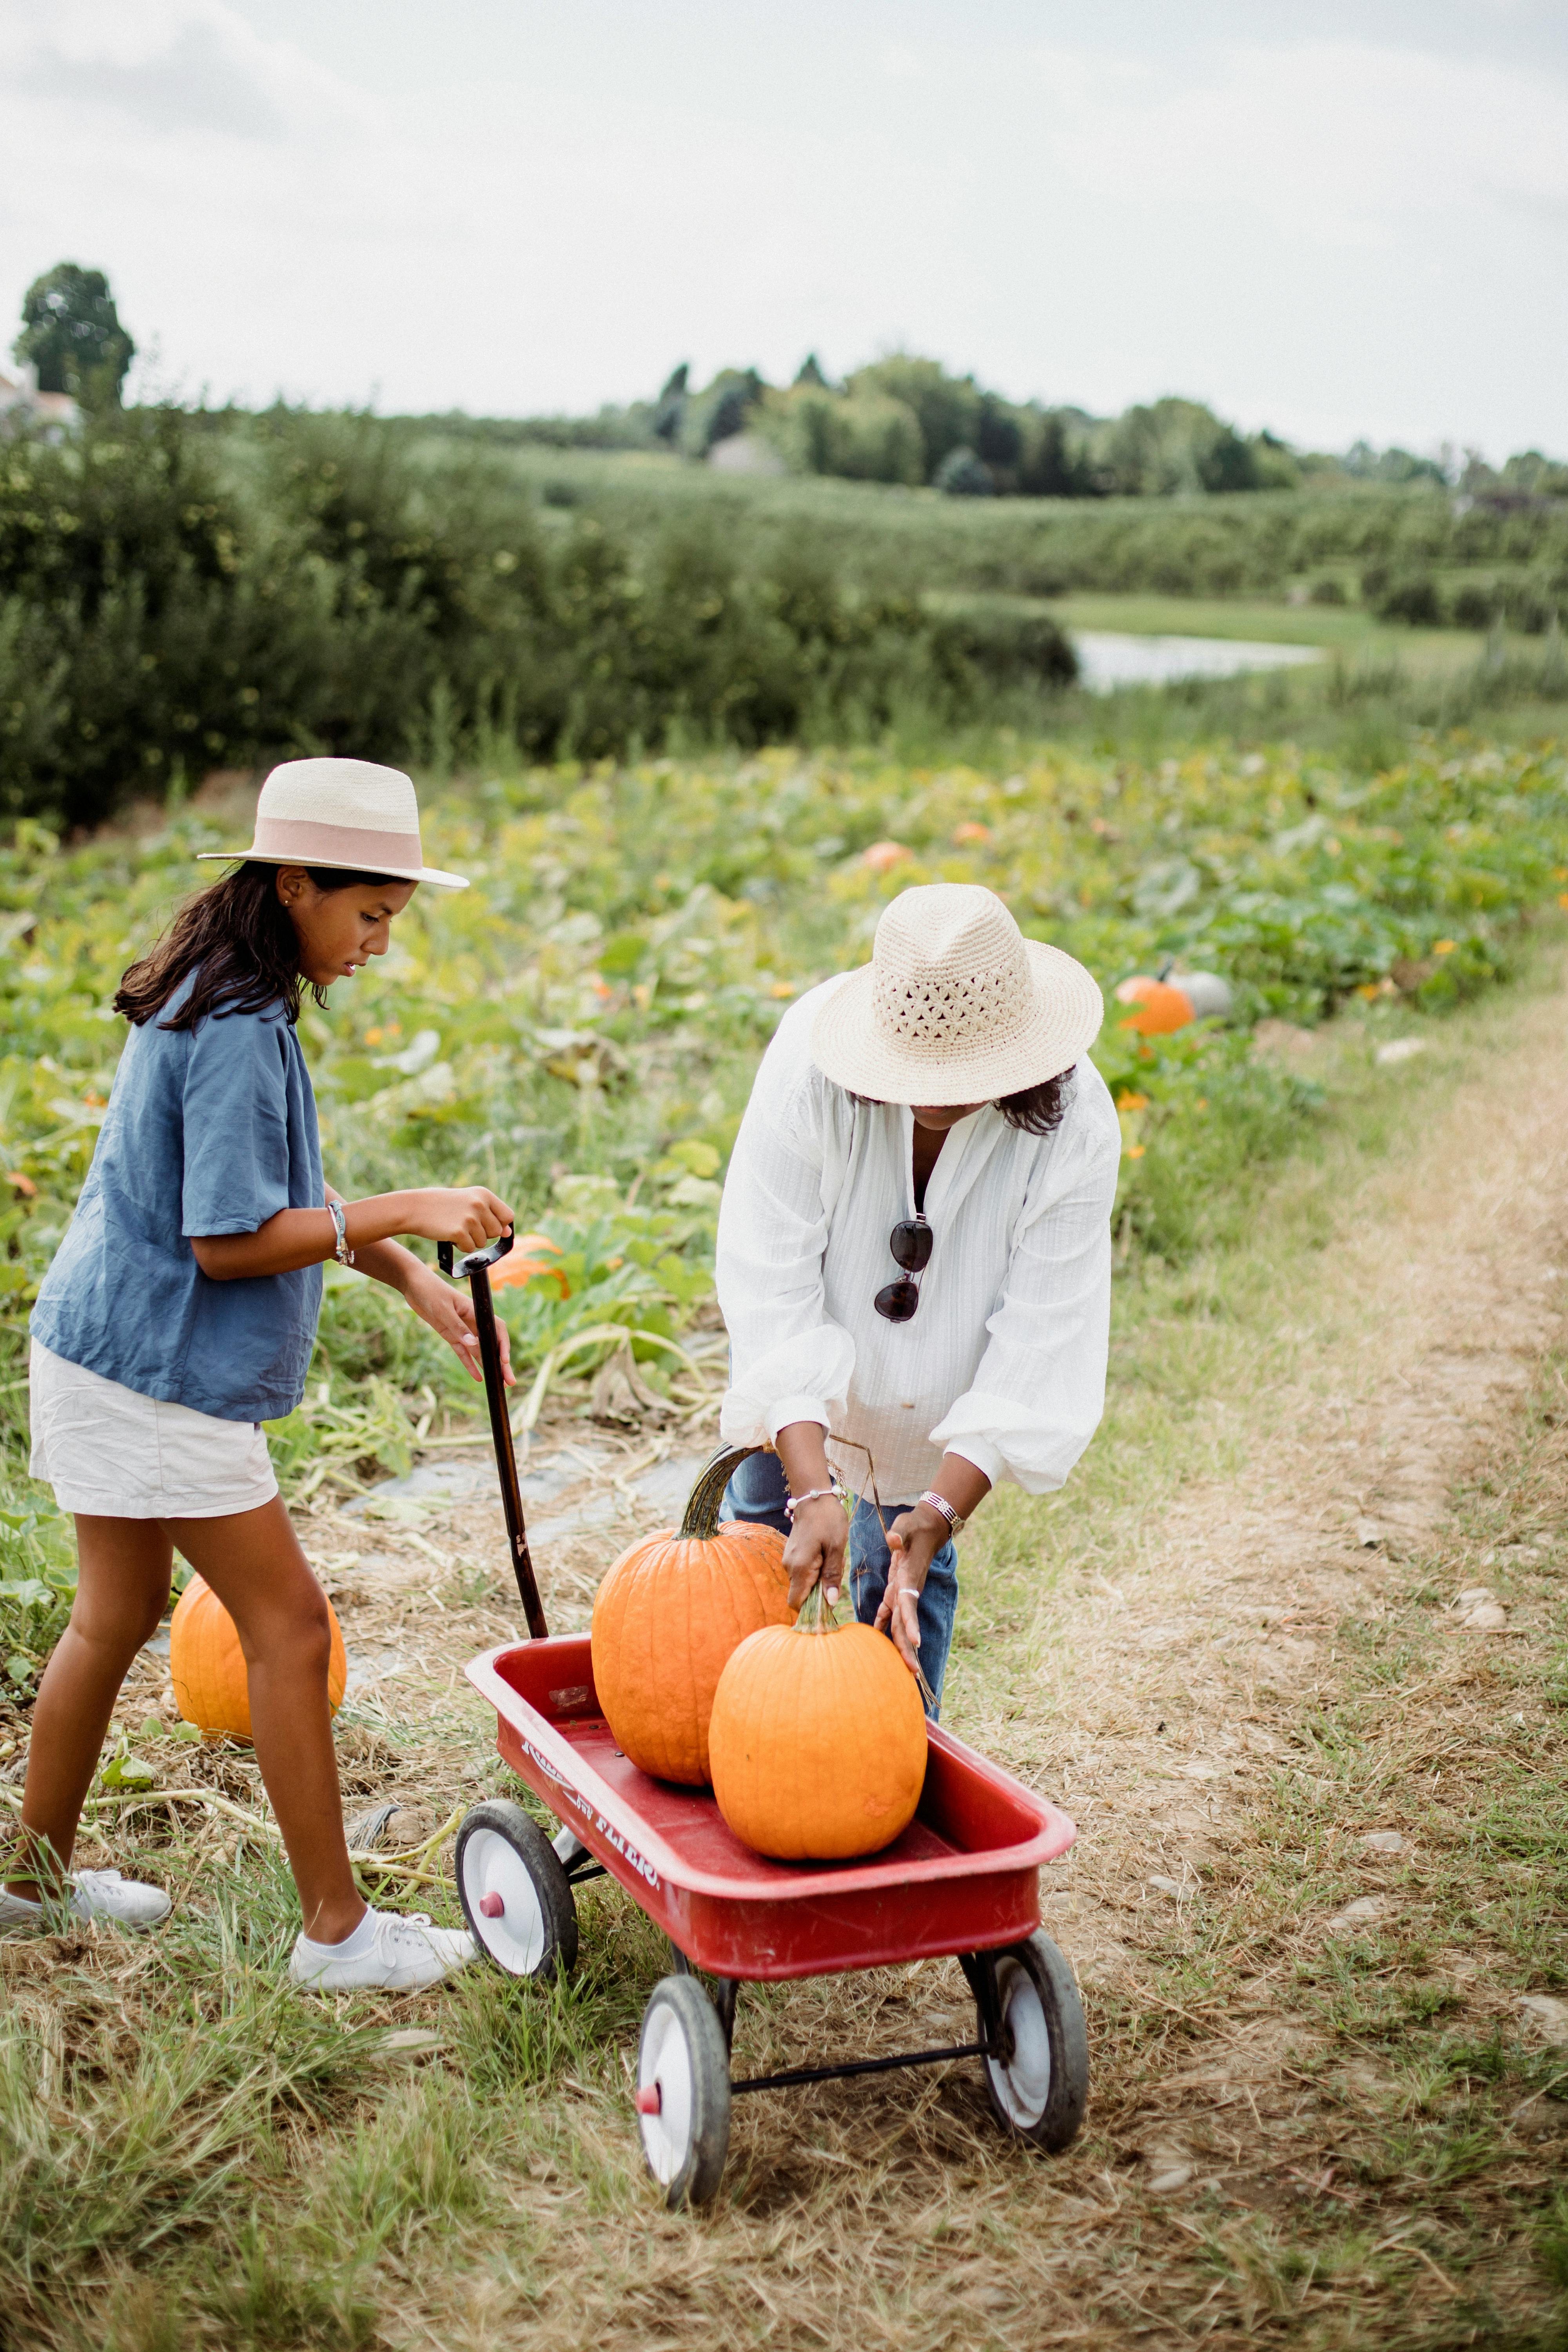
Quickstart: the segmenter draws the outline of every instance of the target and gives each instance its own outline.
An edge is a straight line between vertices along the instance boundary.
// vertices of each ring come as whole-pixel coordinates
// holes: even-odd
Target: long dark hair
[[[1005,1122],[1016,1129],[1040,1138],[1055,1133],[1065,1114],[1069,1086],[1077,1066],[1032,1087],[996,1100],[995,1106]],[[851,1093],[851,1100],[883,1108],[879,1098]]]
[[[125,970],[112,1009],[140,1026],[163,1011],[187,976],[195,972],[195,982],[184,1004],[160,1026],[173,1031],[194,1030],[204,1017],[260,1012],[279,1003],[290,1024],[297,1021],[307,985],[319,1006],[327,1003],[323,988],[302,978],[295,927],[276,889],[277,866],[250,860],[186,902],[153,949]],[[307,866],[310,878],[324,893],[388,878],[376,874]]]

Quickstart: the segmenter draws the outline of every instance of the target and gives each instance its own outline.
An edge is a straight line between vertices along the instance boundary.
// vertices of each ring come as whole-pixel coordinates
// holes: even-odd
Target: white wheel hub
[[[1052,2077],[1050,2042],[1046,2011],[1037,1988],[1027,1970],[1013,1957],[1005,1956],[997,1962],[996,1974],[999,2006],[1004,2026],[1011,2040],[1012,2054],[1008,2060],[989,2059],[985,2062],[998,2098],[1009,2120],[1019,2129],[1030,2129],[1040,2122],[1049,2100]]]
[[[686,2165],[691,2147],[694,2092],[692,2060],[684,2028],[672,2008],[661,2000],[649,2012],[642,2042],[638,2067],[638,2122],[648,2167],[661,2186],[668,2187]],[[657,2107],[649,2094],[657,2094]]]
[[[510,1842],[492,1828],[477,1828],[465,1843],[462,1875],[469,1913],[485,1948],[500,1968],[517,1977],[531,1976],[545,1956],[546,1921],[531,1875]]]

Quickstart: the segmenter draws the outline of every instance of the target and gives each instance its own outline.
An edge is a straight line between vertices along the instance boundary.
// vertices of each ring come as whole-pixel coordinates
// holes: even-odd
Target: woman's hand
[[[828,1603],[837,1603],[843,1580],[848,1522],[844,1507],[830,1495],[800,1505],[795,1513],[784,1553],[784,1563],[790,1575],[788,1600],[791,1609],[797,1612],[819,1580]]]
[[[476,1381],[483,1378],[475,1315],[470,1297],[449,1286],[418,1260],[418,1272],[409,1276],[402,1286],[408,1304],[451,1349]],[[510,1362],[509,1333],[505,1322],[498,1314],[496,1323],[503,1380],[508,1386],[516,1382]]]
[[[407,1221],[397,1229],[437,1243],[447,1243],[466,1254],[479,1250],[512,1228],[511,1210],[486,1187],[458,1188],[426,1188],[407,1194]]]
[[[921,1501],[899,1515],[889,1528],[887,1538],[890,1557],[886,1589],[875,1620],[876,1629],[889,1633],[911,1673],[918,1669],[920,1643],[918,1604],[932,1559],[952,1533],[948,1522],[929,1505]]]

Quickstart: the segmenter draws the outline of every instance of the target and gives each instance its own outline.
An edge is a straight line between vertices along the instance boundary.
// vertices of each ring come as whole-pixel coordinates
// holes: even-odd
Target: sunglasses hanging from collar
[[[918,1278],[928,1266],[935,1242],[932,1231],[922,1213],[912,1219],[900,1221],[890,1231],[889,1247],[896,1264],[903,1270],[900,1277],[880,1288],[873,1302],[877,1312],[894,1324],[910,1321],[918,1309],[920,1296]]]

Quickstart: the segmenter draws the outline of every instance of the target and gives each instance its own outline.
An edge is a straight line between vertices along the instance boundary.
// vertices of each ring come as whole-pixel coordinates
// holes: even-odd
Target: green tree
[[[106,274],[63,261],[34,281],[23,299],[23,330],[13,347],[16,358],[36,368],[40,391],[70,394],[93,406],[119,405],[123,381],[137,347],[121,323]]]
[[[872,393],[902,403],[917,417],[921,433],[926,478],[930,481],[950,450],[962,446],[974,447],[979,437],[982,397],[973,377],[952,378],[937,361],[899,352],[858,371],[848,383],[851,394]]]

